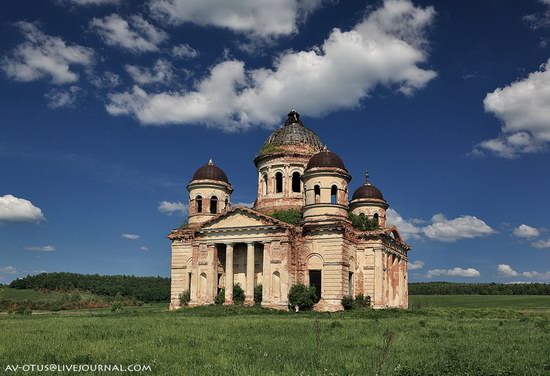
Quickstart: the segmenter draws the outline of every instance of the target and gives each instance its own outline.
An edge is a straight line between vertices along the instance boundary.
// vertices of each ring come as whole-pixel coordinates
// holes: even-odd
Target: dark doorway
[[[318,302],[321,299],[322,283],[322,274],[321,270],[309,270],[309,285],[315,287]]]

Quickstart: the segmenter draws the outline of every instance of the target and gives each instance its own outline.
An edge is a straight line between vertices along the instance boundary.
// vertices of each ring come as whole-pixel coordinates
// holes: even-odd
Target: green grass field
[[[274,312],[256,308],[214,306],[184,309],[169,313],[162,304],[136,308],[130,307],[121,313],[112,313],[107,310],[96,310],[35,315],[0,315],[0,374],[7,364],[143,364],[151,366],[152,371],[143,374],[166,375],[374,375],[379,368],[384,375],[550,375],[550,314],[548,296],[468,296],[468,300],[455,296],[411,296],[412,309],[407,311],[391,310],[361,310],[328,314],[311,312],[304,313]]]

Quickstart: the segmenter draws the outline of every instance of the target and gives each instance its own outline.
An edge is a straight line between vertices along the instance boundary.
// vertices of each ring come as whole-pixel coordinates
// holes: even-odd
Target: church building
[[[386,211],[389,206],[380,190],[369,181],[369,177],[349,196],[348,186],[352,178],[340,157],[325,146],[314,132],[304,126],[297,112],[291,110],[284,125],[269,136],[254,160],[257,171],[257,197],[252,208],[231,205],[232,186],[225,172],[211,161],[197,169],[187,187],[189,194],[188,224],[172,231],[168,236],[172,244],[171,279],[171,309],[180,308],[180,294],[185,291],[190,292],[190,306],[213,304],[219,291],[225,289],[225,305],[233,304],[233,285],[239,283],[245,291],[245,304],[254,304],[254,290],[256,285],[262,285],[262,306],[277,309],[288,309],[288,293],[293,284],[315,286],[319,300],[313,308],[320,311],[335,311],[344,309],[340,301],[345,295],[370,297],[372,308],[408,308],[408,280],[407,267],[409,246],[403,240],[394,226],[386,226]],[[302,213],[300,223],[292,224],[273,218],[273,214],[286,212]],[[351,219],[372,225],[368,228],[358,227]]]

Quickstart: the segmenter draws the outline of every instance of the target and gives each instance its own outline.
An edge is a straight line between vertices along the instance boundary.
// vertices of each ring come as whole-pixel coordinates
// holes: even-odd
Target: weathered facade
[[[262,306],[280,309],[288,309],[288,293],[291,286],[298,283],[315,286],[320,298],[314,309],[325,311],[342,310],[341,299],[346,295],[370,295],[373,308],[393,307],[408,308],[407,254],[411,247],[404,243],[395,227],[386,227],[386,210],[388,206],[380,190],[370,183],[367,176],[366,182],[354,191],[350,202],[348,198],[348,186],[351,178],[342,160],[323,145],[316,134],[304,126],[296,112],[292,110],[284,125],[270,136],[254,160],[258,173],[258,193],[253,208],[231,206],[232,187],[225,173],[211,161],[197,170],[188,186],[189,196],[189,224],[185,227],[174,230],[167,236],[172,241],[171,294],[171,309],[179,308],[179,295],[186,290],[190,292],[190,305],[212,304],[220,289],[225,288],[225,304],[233,304],[233,285],[239,283],[245,291],[245,304],[252,304],[255,285],[262,284]],[[299,225],[291,225],[269,216],[274,212],[291,209],[301,210],[303,218]],[[350,212],[360,218],[367,218],[378,225],[377,230],[361,231],[353,227],[349,218]]]

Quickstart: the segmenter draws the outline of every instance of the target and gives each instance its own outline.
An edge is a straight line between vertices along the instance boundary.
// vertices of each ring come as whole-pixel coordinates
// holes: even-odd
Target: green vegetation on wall
[[[270,214],[272,217],[279,220],[293,225],[297,225],[301,222],[302,218],[302,213],[300,210],[294,209],[290,209],[286,210],[277,210]]]
[[[284,150],[280,147],[271,145],[264,145],[260,150],[258,154],[259,155],[264,155],[274,153],[281,152]]]
[[[357,229],[363,231],[370,231],[375,230],[380,228],[377,220],[373,218],[369,219],[368,217],[363,214],[357,215],[349,211],[349,218],[352,223],[352,226]]]

